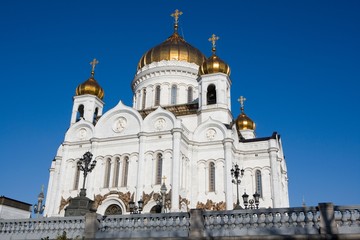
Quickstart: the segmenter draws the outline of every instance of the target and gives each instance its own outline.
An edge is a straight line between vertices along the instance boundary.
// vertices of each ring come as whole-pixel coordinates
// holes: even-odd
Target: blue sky
[[[217,1],[164,0],[144,1],[69,1],[8,1],[1,2],[0,13],[0,71],[2,102],[0,124],[0,195],[35,204],[42,184],[47,185],[50,165],[69,125],[75,88],[90,76],[91,67],[89,63],[95,56],[99,61],[95,77],[105,91],[105,111],[115,106],[120,99],[129,106],[133,102],[130,84],[134,76],[139,59],[145,51],[165,40],[173,31],[171,14],[176,8],[182,11],[179,30],[188,42],[209,56],[211,52],[211,45],[207,40],[213,32],[220,37],[217,46],[217,54],[230,65],[232,83],[232,110],[235,118],[239,113],[238,97],[243,94],[247,99],[245,106],[246,113],[257,123],[257,137],[270,136],[275,130],[281,134],[288,169],[290,201],[290,206],[300,206],[304,197],[306,205],[315,205],[320,202],[332,202],[339,205],[360,204],[360,198],[360,123],[360,1],[259,1],[255,0],[241,1],[231,0]]]

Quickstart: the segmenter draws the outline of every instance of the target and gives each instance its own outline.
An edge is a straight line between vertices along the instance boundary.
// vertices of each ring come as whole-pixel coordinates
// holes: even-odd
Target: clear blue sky
[[[91,69],[89,63],[94,57],[99,59],[95,77],[105,90],[105,111],[115,106],[119,100],[131,106],[132,96],[130,85],[135,73],[138,61],[144,52],[163,41],[172,33],[172,19],[169,15],[177,8],[185,13],[180,17],[180,31],[188,42],[209,56],[211,52],[211,46],[207,39],[214,33],[220,37],[217,46],[217,54],[230,65],[232,72],[232,107],[234,118],[239,114],[238,96],[243,95],[248,99],[245,106],[246,113],[257,123],[257,137],[270,136],[274,130],[281,134],[288,168],[290,200],[291,206],[300,206],[304,197],[307,205],[315,205],[320,202],[332,202],[339,205],[360,204],[360,44],[360,1],[324,1],[320,0],[278,1],[235,0],[213,1],[168,0],[138,1],[24,1],[7,0],[0,3],[0,77],[1,81],[0,156],[0,195],[35,204],[42,184],[47,185],[50,165],[69,125],[75,88],[89,77]]]

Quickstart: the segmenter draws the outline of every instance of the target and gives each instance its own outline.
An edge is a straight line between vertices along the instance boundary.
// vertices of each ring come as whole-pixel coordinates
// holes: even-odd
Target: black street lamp
[[[233,183],[237,185],[237,202],[235,207],[234,210],[242,209],[241,205],[240,207],[239,194],[239,185],[241,182],[240,178],[244,175],[244,169],[240,169],[237,163],[235,166],[235,170],[233,167],[231,170],[232,182]]]
[[[253,193],[253,199],[249,199],[249,195],[244,192],[244,194],[242,196],[244,203],[245,209],[248,209],[248,207],[251,209],[258,209],[259,207],[259,202],[260,194],[256,192],[255,193],[254,195]]]
[[[43,194],[44,188],[44,187],[43,185],[40,193],[38,196],[38,200],[37,204],[34,204],[33,206],[33,210],[35,214],[36,214],[38,218],[40,213],[41,214],[42,214],[45,208],[45,205],[43,204],[44,196],[44,192]]]
[[[91,164],[90,163],[93,155],[88,150],[83,156],[77,163],[77,166],[80,171],[83,171],[83,175],[84,177],[83,182],[83,186],[81,190],[80,191],[80,196],[86,196],[86,192],[85,185],[87,175],[93,170],[96,164],[96,160],[93,160]]]
[[[130,213],[133,214],[141,214],[141,212],[143,209],[143,205],[144,203],[142,199],[141,198],[138,202],[138,206],[137,204],[136,206],[134,201],[130,201],[129,203]]]

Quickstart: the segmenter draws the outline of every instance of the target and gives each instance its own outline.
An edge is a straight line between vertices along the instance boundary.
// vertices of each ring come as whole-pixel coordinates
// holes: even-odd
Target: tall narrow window
[[[215,190],[215,165],[212,161],[209,165],[209,192],[214,192]]]
[[[158,86],[160,85],[156,86],[155,93],[155,106],[159,106],[160,104],[160,86]]]
[[[208,86],[207,91],[207,103],[208,105],[215,104],[216,104],[216,89],[215,85],[212,84]]]
[[[111,159],[107,159],[106,162],[105,171],[104,186],[106,188],[108,188],[110,184],[110,180],[111,166]]]
[[[145,109],[146,105],[146,89],[143,89],[142,100],[142,109]]]
[[[118,158],[116,158],[114,164],[114,176],[113,187],[117,187],[119,183],[119,175],[120,159]]]
[[[98,119],[97,120],[98,114],[98,108],[96,108],[94,112],[93,120],[93,124],[95,125]]]
[[[80,121],[80,119],[84,117],[84,105],[80,104],[82,105],[79,105],[77,113],[76,122]]]
[[[172,85],[171,90],[171,104],[176,104],[177,96],[177,87],[176,85]]]
[[[190,103],[193,101],[193,89],[190,85],[188,88],[187,97],[187,102]]]
[[[123,162],[122,180],[121,185],[122,187],[126,187],[127,185],[128,173],[129,161],[129,157],[125,156],[127,157],[124,157]]]
[[[156,162],[156,175],[155,184],[161,184],[162,175],[162,171],[163,157],[161,153],[159,153],[158,155],[157,153]]]
[[[260,170],[256,170],[255,176],[256,178],[256,192],[261,195],[259,196],[262,197],[262,181],[261,172]]]
[[[79,186],[80,174],[80,170],[76,165],[76,169],[74,181],[74,188],[72,189],[77,190],[78,190]]]

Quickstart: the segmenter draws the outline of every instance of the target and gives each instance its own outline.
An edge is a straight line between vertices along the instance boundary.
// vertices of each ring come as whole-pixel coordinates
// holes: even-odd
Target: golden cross
[[[174,17],[175,23],[176,27],[177,26],[179,17],[180,16],[184,13],[182,12],[177,9],[176,9],[174,13],[171,14],[172,17]]]
[[[166,179],[168,179],[164,176],[162,178],[164,184]]]
[[[240,102],[241,110],[242,112],[244,109],[244,103],[246,100],[246,98],[242,96],[239,96],[241,97],[237,100]]]
[[[212,50],[214,54],[216,50],[216,41],[219,40],[219,37],[214,34],[212,34],[211,38],[207,39],[211,42],[212,42]]]
[[[92,65],[92,72],[91,73],[93,77],[94,74],[95,66],[100,62],[95,58],[90,62],[90,65]]]

